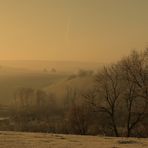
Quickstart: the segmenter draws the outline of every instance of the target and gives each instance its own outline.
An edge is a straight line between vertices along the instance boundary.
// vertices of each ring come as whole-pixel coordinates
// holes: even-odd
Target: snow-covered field
[[[67,135],[51,134],[35,133],[31,133],[11,132],[0,132],[0,148],[148,148],[148,139],[128,138],[113,138],[109,137],[91,136],[85,136]]]

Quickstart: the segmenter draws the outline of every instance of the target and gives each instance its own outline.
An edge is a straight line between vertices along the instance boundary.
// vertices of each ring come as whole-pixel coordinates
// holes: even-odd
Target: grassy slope
[[[148,139],[126,138],[112,138],[108,137],[90,136],[85,136],[67,135],[49,134],[33,133],[5,132],[0,132],[0,148],[127,148],[125,147],[132,148],[147,148],[148,146]]]
[[[72,93],[75,91],[78,93],[82,94],[86,92],[87,90],[91,89],[94,84],[94,77],[92,76],[85,76],[83,77],[77,77],[73,79],[70,80],[66,79],[65,79],[61,81],[57,81],[57,82],[52,84],[49,86],[44,88],[45,91],[48,91],[53,93],[56,94],[56,98],[60,99],[61,100],[65,98],[66,96],[67,90],[70,89]]]

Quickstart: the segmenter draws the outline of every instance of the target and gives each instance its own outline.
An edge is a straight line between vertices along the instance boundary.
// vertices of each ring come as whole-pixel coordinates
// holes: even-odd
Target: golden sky
[[[0,0],[0,60],[19,60],[21,59],[25,60],[29,59],[34,60],[56,60],[87,61],[108,62],[117,60],[122,56],[128,54],[130,50],[137,48],[141,50],[148,45],[148,0]]]

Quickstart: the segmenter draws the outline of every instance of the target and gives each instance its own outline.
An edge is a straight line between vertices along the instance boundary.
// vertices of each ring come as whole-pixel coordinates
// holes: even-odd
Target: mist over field
[[[89,69],[96,70],[102,65],[106,63],[93,62],[87,61],[89,62],[79,61],[58,61],[40,60],[0,60],[1,69],[3,65],[5,69],[6,68],[11,68],[9,69],[13,71],[13,70],[17,72],[17,70],[21,72],[21,70],[26,71],[34,71],[43,72],[45,68],[49,72],[53,71],[52,70],[52,68],[55,68],[59,73],[64,72],[68,72],[73,73],[71,72],[76,72],[80,69]]]
[[[47,147],[58,148],[89,148],[93,147],[112,148],[122,148],[126,147],[133,148],[148,147],[148,53],[148,21],[147,17],[148,11],[148,0],[0,0],[0,148],[43,148]]]
[[[43,90],[51,86],[64,80],[67,80],[70,75],[76,74],[79,70],[83,69],[96,71],[100,68],[102,64],[85,62],[63,61],[65,62],[59,61],[23,61],[17,60],[19,61],[0,61],[0,104],[10,105],[15,96],[15,92],[21,87],[39,89],[43,89]]]

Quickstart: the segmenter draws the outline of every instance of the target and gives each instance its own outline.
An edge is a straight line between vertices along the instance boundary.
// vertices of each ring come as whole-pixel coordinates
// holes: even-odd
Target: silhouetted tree
[[[119,64],[121,68],[121,73],[123,81],[123,82],[125,85],[125,94],[124,92],[126,104],[128,114],[127,115],[127,135],[128,137],[131,136],[131,131],[145,118],[145,114],[147,109],[148,103],[147,101],[148,97],[148,90],[147,83],[148,85],[147,69],[147,54],[145,54],[147,51],[140,53],[133,51],[131,55],[121,60]]]

